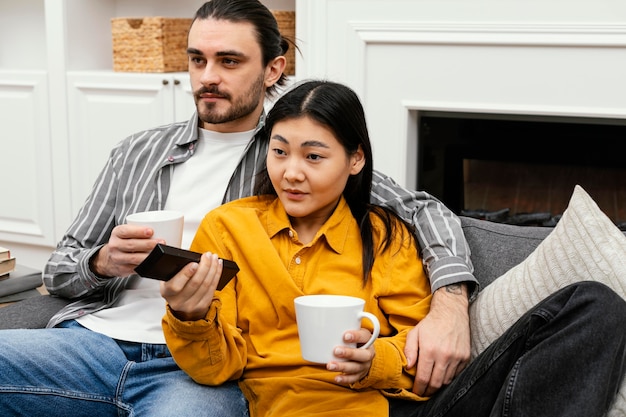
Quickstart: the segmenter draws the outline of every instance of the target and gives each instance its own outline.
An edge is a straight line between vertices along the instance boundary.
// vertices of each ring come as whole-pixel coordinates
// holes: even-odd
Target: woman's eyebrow
[[[301,147],[316,147],[329,148],[329,146],[325,143],[320,141],[314,140],[310,140],[302,143]]]
[[[308,141],[304,141],[301,145],[301,148],[307,147],[311,147],[330,148],[327,144],[321,141],[315,140],[306,140]],[[278,134],[274,134],[271,138],[272,140],[276,140],[287,144],[289,143],[284,137]]]
[[[272,140],[276,140],[284,143],[288,143],[288,142],[285,138],[278,134],[273,134],[271,138]]]

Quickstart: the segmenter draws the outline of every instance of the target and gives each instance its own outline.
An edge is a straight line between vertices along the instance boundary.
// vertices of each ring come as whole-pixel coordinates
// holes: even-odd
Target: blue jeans
[[[520,416],[528,417],[551,416],[583,417],[604,416],[615,397],[626,369],[626,302],[606,286],[595,282],[582,282],[564,288],[541,302],[528,312],[480,355],[446,387],[426,402],[389,401],[392,417],[473,417]]]
[[[192,416],[248,416],[247,404],[237,384],[233,382],[217,387],[199,385],[187,376],[175,363],[165,345],[153,345],[117,341],[103,335],[84,328],[74,321],[70,321],[55,329],[17,330],[0,330],[0,416],[116,416],[147,416],[151,417]]]

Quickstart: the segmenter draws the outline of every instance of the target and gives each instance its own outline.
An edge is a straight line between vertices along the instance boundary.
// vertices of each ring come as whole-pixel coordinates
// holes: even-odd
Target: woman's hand
[[[375,353],[373,345],[366,349],[352,348],[341,346],[336,347],[333,353],[336,357],[344,359],[347,361],[332,361],[327,363],[326,368],[331,371],[340,372],[335,378],[335,382],[342,385],[347,385],[355,383],[364,378],[369,372]],[[357,346],[364,344],[370,339],[372,333],[368,330],[363,328],[357,331],[347,331],[344,335],[344,341],[347,343],[357,343]]]
[[[208,252],[201,257],[200,263],[193,262],[188,264],[179,271],[173,278],[166,282],[161,283],[160,291],[162,296],[167,301],[172,312],[178,319],[185,321],[193,321],[205,318],[208,312],[223,269],[222,260],[215,254]]]

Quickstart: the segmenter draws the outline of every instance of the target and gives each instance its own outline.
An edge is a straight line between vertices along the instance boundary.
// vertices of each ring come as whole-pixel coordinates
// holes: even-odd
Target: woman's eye
[[[307,157],[310,159],[315,161],[323,159],[322,158],[322,156],[317,154],[311,154]]]
[[[277,155],[285,155],[286,153],[281,149],[276,148],[272,150],[274,151],[273,152]]]

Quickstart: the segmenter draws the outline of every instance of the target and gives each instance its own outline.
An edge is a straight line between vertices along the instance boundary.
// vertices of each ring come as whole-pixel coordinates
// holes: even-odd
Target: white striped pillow
[[[626,237],[600,209],[595,202],[578,184],[562,217],[554,229],[523,262],[514,267],[480,292],[470,307],[470,318],[472,349],[472,357],[476,356],[498,337],[528,310],[553,292],[572,283],[587,280],[599,281],[609,286],[626,300]],[[626,379],[625,379],[618,394],[617,400],[609,414],[610,417],[626,416]]]

